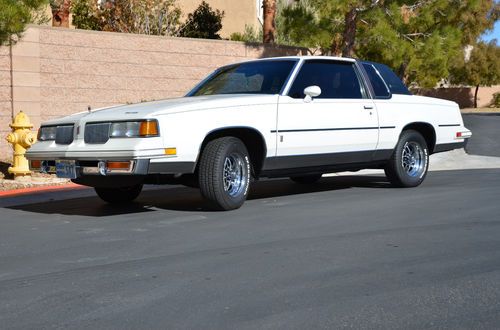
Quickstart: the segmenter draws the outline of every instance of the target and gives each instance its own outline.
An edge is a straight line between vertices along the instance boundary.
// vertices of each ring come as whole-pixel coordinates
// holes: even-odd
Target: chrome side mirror
[[[312,101],[314,97],[316,97],[320,95],[321,93],[321,89],[319,86],[313,85],[305,88],[303,93],[305,94],[304,102],[308,103]]]

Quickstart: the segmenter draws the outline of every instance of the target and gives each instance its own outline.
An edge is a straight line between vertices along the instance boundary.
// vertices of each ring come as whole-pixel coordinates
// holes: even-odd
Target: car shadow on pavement
[[[75,215],[95,217],[120,215],[147,212],[153,212],[158,209],[191,212],[208,212],[213,211],[197,189],[180,186],[173,186],[163,187],[157,186],[150,189],[145,189],[135,202],[122,205],[109,205],[102,201],[96,196],[88,196],[66,199],[54,198],[45,202],[19,204],[12,206],[7,206],[6,208],[44,214],[52,214]],[[273,179],[254,182],[247,200],[255,200],[269,198],[284,197],[292,195],[332,191],[354,188],[367,188],[374,189],[391,187],[384,176],[354,176],[347,176],[324,177],[319,182],[312,184],[298,184],[286,179]]]

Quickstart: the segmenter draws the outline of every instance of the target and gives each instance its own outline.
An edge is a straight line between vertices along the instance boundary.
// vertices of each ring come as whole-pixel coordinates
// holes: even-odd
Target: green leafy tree
[[[100,22],[98,6],[96,1],[90,0],[73,0],[71,5],[72,19],[73,17],[72,23],[77,29],[94,30],[98,31],[102,30],[102,25]]]
[[[133,33],[155,35],[164,35],[175,36],[179,34],[181,10],[176,6],[175,0],[109,0],[98,3],[92,0],[74,0],[71,9],[73,16],[73,23],[77,28],[86,29],[119,32]]]
[[[481,42],[474,46],[469,56],[462,56],[458,58],[452,70],[450,81],[456,84],[463,84],[473,86],[475,86],[474,99],[474,107],[477,108],[477,97],[480,86],[491,86],[500,83],[500,47],[496,44],[496,40],[489,43]]]
[[[186,22],[181,29],[180,36],[194,38],[217,39],[222,39],[218,33],[222,27],[222,20],[224,16],[224,11],[214,10],[204,0],[195,11],[189,14]]]
[[[14,43],[16,38],[20,38],[25,29],[27,24],[36,22],[44,19],[40,14],[40,9],[44,6],[48,4],[48,0],[0,0],[0,45]]]
[[[179,21],[181,13],[180,9],[175,4],[175,0],[114,0],[101,4],[100,15],[102,30],[108,31],[134,33],[154,35],[177,35],[179,26]]]
[[[240,41],[244,42],[257,43],[261,42],[263,37],[262,30],[257,30],[252,27],[253,26],[245,25],[245,28],[244,33],[235,32],[230,35],[230,40],[235,41]]]

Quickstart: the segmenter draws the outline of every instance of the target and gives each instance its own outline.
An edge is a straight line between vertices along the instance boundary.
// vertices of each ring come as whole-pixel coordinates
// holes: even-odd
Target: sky
[[[490,33],[484,34],[481,38],[481,39],[488,42],[489,41],[493,39],[497,39],[497,45],[500,45],[500,21],[497,21],[495,25],[494,24],[494,28]]]

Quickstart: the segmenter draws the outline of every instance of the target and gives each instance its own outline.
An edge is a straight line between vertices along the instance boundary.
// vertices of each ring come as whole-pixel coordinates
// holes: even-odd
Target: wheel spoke
[[[406,142],[403,148],[401,156],[402,156],[401,160],[401,164],[405,172],[409,175],[413,177],[419,176],[425,169],[425,156],[423,150],[418,143],[411,141],[413,142]]]
[[[245,163],[241,155],[237,153],[233,153],[225,157],[224,161],[223,176],[224,190],[231,196],[237,196],[242,190],[245,187],[247,178]]]

